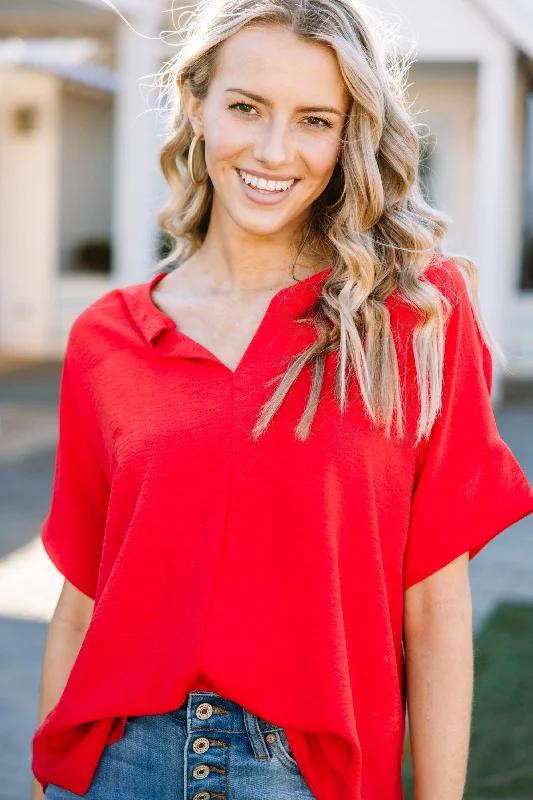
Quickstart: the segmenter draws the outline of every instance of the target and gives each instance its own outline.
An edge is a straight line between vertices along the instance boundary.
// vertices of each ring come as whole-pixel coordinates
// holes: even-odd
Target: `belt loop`
[[[243,713],[245,726],[256,760],[266,760],[270,758],[270,754],[268,750],[262,733],[259,726],[257,716],[246,709],[243,708]]]
[[[192,719],[193,713],[192,709],[193,705],[193,695],[192,691],[188,691],[188,696],[186,700],[187,705],[186,722],[187,735],[189,736],[193,729],[193,723]]]

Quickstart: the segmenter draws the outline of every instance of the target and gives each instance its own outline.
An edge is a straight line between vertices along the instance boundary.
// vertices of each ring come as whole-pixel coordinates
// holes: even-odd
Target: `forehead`
[[[337,103],[341,108],[347,105],[349,98],[335,55],[331,49],[324,44],[298,38],[287,28],[271,25],[260,25],[241,30],[224,42],[220,50],[216,73],[212,82],[220,88],[239,87],[261,95],[275,103],[292,99],[296,105],[331,105]]]

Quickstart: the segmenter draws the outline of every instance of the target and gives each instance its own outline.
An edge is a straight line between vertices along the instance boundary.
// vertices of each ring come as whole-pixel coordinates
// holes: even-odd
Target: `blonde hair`
[[[187,158],[193,131],[180,98],[180,87],[187,81],[195,97],[205,98],[216,67],[220,45],[236,32],[251,24],[283,25],[299,38],[328,46],[336,55],[342,76],[352,99],[344,130],[340,159],[346,192],[343,203],[329,211],[317,200],[301,233],[300,251],[318,240],[328,248],[331,268],[312,312],[317,335],[313,345],[294,357],[259,416],[252,434],[257,437],[264,431],[305,364],[312,365],[312,385],[306,407],[294,431],[299,440],[307,438],[318,406],[327,354],[339,350],[334,391],[342,411],[346,406],[351,378],[355,370],[365,408],[375,424],[383,424],[388,438],[394,420],[399,437],[405,433],[397,358],[386,300],[397,288],[407,302],[421,313],[422,319],[412,334],[420,402],[417,442],[428,434],[441,408],[445,317],[451,305],[437,287],[420,279],[447,231],[447,217],[429,206],[423,198],[418,177],[421,138],[405,101],[406,61],[399,58],[375,16],[357,0],[203,0],[192,13],[181,50],[160,72],[161,84],[172,96],[171,130],[160,154],[160,165],[170,188],[170,200],[158,215],[158,223],[176,242],[174,250],[158,264],[158,268],[188,257],[198,249],[206,235],[213,192],[211,181],[195,187],[187,175]],[[479,311],[477,267],[467,258],[457,257],[454,261],[465,269],[473,287],[472,302],[477,322],[486,341],[492,341]]]

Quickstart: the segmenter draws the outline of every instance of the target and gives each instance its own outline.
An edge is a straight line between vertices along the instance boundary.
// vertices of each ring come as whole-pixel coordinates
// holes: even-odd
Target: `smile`
[[[244,183],[251,186],[257,190],[268,193],[278,193],[287,191],[295,183],[295,179],[281,181],[267,180],[248,173],[243,170],[237,170],[241,178]]]

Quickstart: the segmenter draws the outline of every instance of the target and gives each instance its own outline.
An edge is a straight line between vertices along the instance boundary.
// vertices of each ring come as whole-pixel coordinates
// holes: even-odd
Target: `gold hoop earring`
[[[188,154],[188,171],[190,179],[193,185],[200,186],[206,183],[209,177],[209,174],[206,169],[205,174],[201,180],[197,179],[194,173],[194,168],[193,161],[196,148],[199,141],[204,138],[202,136],[199,132],[193,138],[190,144]]]
[[[346,183],[344,183],[343,188],[343,189],[340,196],[334,203],[329,205],[324,203],[322,204],[324,208],[328,210],[332,210],[340,205],[343,201],[345,197],[346,193]]]

